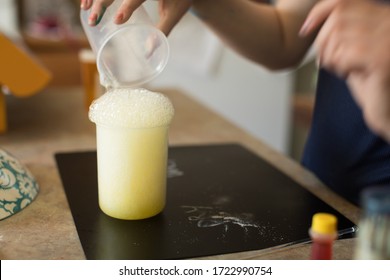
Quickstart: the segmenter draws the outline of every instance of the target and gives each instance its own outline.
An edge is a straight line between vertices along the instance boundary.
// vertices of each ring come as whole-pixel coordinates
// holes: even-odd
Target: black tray
[[[170,147],[167,194],[167,206],[161,214],[149,219],[134,221],[117,220],[106,215],[99,209],[97,194],[97,172],[95,151],[68,153],[59,153],[55,155],[60,174],[84,251],[88,259],[172,259],[189,258],[269,248],[309,241],[308,231],[313,214],[320,212],[334,213],[338,218],[338,227],[340,235],[355,232],[357,226],[330,206],[310,193],[294,181],[259,157],[241,146],[234,144],[223,145],[191,146]]]

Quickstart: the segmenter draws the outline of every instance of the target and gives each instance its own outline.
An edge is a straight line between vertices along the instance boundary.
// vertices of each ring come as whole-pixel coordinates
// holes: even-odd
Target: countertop
[[[11,153],[27,166],[35,177],[40,187],[40,193],[34,202],[22,211],[0,222],[0,259],[86,259],[75,226],[54,159],[54,153],[61,152],[88,151],[96,149],[95,126],[89,121],[83,102],[84,95],[81,88],[49,88],[33,97],[22,99],[7,95],[8,124],[9,128],[8,132],[0,136],[0,147]],[[255,138],[193,99],[175,89],[157,89],[169,97],[173,103],[176,111],[169,135],[169,145],[239,143],[270,163],[336,209],[352,221],[358,223],[361,210],[332,192],[311,173],[306,170],[298,163],[271,148],[266,144]],[[210,259],[308,259],[311,245],[307,244],[276,250],[263,250],[208,257]],[[334,247],[334,259],[353,259],[355,239],[336,240]]]

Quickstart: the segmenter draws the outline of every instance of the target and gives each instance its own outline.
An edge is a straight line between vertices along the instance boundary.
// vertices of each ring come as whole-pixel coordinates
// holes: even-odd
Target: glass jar
[[[362,199],[363,215],[359,224],[359,228],[357,240],[357,245],[355,258],[358,259],[386,260],[390,259],[390,186],[385,186],[383,187],[372,187],[365,190],[362,194]]]

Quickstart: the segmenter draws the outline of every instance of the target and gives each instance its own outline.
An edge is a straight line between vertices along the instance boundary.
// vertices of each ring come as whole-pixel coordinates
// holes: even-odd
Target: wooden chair
[[[4,93],[2,89],[5,85],[13,95],[19,97],[27,97],[37,93],[41,90],[48,84],[52,77],[51,73],[44,67],[30,54],[18,46],[4,35],[0,33],[0,133],[6,132],[7,130],[6,103]]]

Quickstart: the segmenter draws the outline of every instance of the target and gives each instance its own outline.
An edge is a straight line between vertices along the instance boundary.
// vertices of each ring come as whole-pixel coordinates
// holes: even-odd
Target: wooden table
[[[29,99],[17,99],[11,96],[7,100],[9,107],[9,132],[0,136],[0,146],[10,152],[22,161],[36,177],[41,189],[36,201],[19,213],[7,219],[0,221],[0,259],[81,259],[85,258],[66,198],[53,156],[57,152],[91,150],[96,148],[94,125],[88,120],[83,101],[83,93],[80,88],[49,89]],[[236,142],[241,144],[272,164],[339,211],[356,224],[360,216],[359,209],[330,191],[313,175],[296,162],[277,152],[194,100],[174,89],[158,89],[171,99],[176,109],[175,117],[170,130],[170,145],[226,143]],[[308,259],[311,246],[307,244],[278,250],[265,250],[237,253],[220,256],[213,256],[212,259]],[[355,239],[335,241],[334,254],[335,259],[352,259],[355,245]]]

